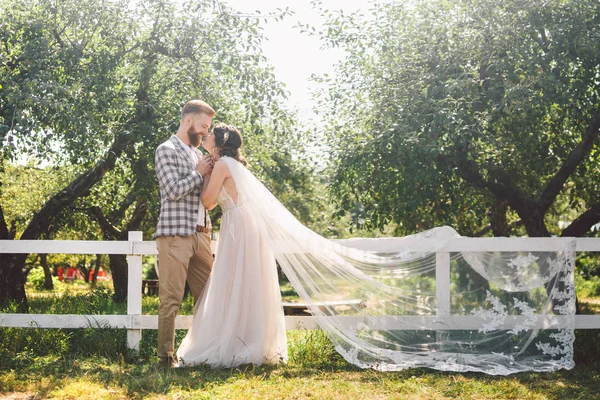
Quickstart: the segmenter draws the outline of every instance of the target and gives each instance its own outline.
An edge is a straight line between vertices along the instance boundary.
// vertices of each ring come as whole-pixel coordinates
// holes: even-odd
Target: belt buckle
[[[205,227],[203,226],[197,225],[196,228],[196,232],[209,233],[210,233],[210,228]]]

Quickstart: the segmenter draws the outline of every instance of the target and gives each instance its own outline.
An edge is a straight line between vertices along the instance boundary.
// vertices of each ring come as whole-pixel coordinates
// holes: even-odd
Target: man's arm
[[[155,158],[155,167],[156,173],[160,187],[165,190],[169,200],[176,201],[189,193],[203,183],[203,179],[200,173],[196,170],[191,171],[186,175],[181,177],[178,172],[175,151],[167,146],[159,146],[156,151]]]

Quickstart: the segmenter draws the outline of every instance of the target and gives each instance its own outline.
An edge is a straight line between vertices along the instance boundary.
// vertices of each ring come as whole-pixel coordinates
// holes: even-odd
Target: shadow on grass
[[[371,397],[381,397],[381,392],[395,398],[400,394],[414,394],[429,390],[424,398],[451,398],[586,399],[596,399],[600,389],[600,330],[576,330],[575,355],[576,366],[573,370],[551,373],[527,373],[498,377],[477,373],[445,373],[423,368],[392,372],[362,370],[344,361],[321,331],[292,331],[288,333],[290,358],[288,365],[252,367],[248,366],[232,369],[213,370],[206,367],[200,367],[166,370],[158,365],[156,355],[156,331],[144,331],[140,354],[132,353],[126,349],[126,332],[122,330],[90,329],[66,330],[26,329],[2,328],[0,332],[0,393],[14,392],[33,392],[43,399],[56,390],[68,390],[72,386],[86,387],[90,390],[118,390],[127,398],[158,397],[178,391],[202,391],[214,397],[227,397],[223,392],[238,394],[245,389],[244,385],[254,387],[263,385],[271,387],[274,395],[284,386],[305,385],[309,387],[328,386],[330,391],[319,397],[335,397],[340,383],[364,386],[365,396],[372,390],[380,390]],[[109,303],[109,293],[102,293],[94,302],[81,305],[79,311],[92,312],[100,310]],[[176,344],[181,342],[186,331],[177,331]],[[295,397],[282,392],[281,397]]]
[[[141,398],[154,395],[160,396],[177,391],[206,392],[218,397],[225,391],[234,391],[244,386],[304,384],[310,386],[327,386],[331,388],[343,382],[347,385],[356,384],[368,388],[376,387],[389,393],[415,393],[410,391],[428,390],[435,394],[433,398],[504,398],[595,399],[600,391],[600,375],[597,362],[600,348],[600,332],[588,330],[577,331],[575,349],[577,366],[574,370],[551,373],[528,373],[499,377],[476,373],[445,373],[423,368],[392,372],[381,372],[361,369],[344,361],[334,350],[322,331],[293,331],[289,333],[290,361],[287,365],[254,367],[248,366],[232,369],[213,370],[207,367],[198,367],[166,370],[159,366],[156,357],[156,331],[145,331],[140,354],[126,351],[126,332],[105,329],[67,330],[23,329],[16,330],[4,329],[0,331],[2,337],[0,352],[0,393],[14,391],[32,391],[42,398],[57,390],[67,391],[95,385],[106,390],[110,388],[122,391],[127,398]],[[178,331],[176,343],[182,341],[185,331]]]
[[[152,395],[160,395],[179,390],[217,392],[225,386],[248,385],[279,385],[286,381],[299,382],[308,382],[313,385],[335,385],[342,380],[346,384],[356,383],[369,388],[375,386],[382,390],[387,389],[392,393],[398,388],[413,384],[423,389],[427,388],[439,394],[440,398],[534,398],[565,399],[595,399],[600,390],[600,375],[597,365],[579,365],[574,370],[551,373],[529,373],[498,377],[477,373],[444,373],[423,368],[392,372],[381,372],[370,370],[361,370],[349,364],[333,363],[310,366],[287,365],[254,367],[248,366],[232,369],[213,370],[206,367],[200,367],[165,370],[153,360],[138,360],[133,363],[121,359],[107,360],[102,357],[89,357],[85,359],[63,358],[50,356],[28,359],[22,358],[11,363],[12,385],[0,385],[9,391],[32,390],[43,398],[53,391],[70,384],[99,385],[106,388],[115,387],[125,392],[127,397],[140,398]],[[6,383],[2,377],[4,373],[0,371],[0,383]],[[1,371],[7,371],[4,359]]]
[[[600,298],[579,298],[580,313],[583,314],[592,315],[596,315],[600,314]]]

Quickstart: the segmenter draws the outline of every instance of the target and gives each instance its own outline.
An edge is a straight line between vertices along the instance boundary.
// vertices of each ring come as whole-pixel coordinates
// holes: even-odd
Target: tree
[[[362,219],[366,225],[381,227],[393,220],[403,233],[444,224],[455,225],[462,234],[473,235],[490,232],[501,237],[524,231],[530,236],[583,236],[600,220],[599,162],[600,102],[600,3],[593,0],[482,0],[424,0],[375,6],[369,19],[358,14],[344,15],[322,10],[329,20],[322,35],[330,46],[339,46],[347,52],[347,59],[338,66],[338,73],[320,104],[326,111],[330,144],[334,150],[334,190],[344,211],[362,206]],[[547,225],[568,208],[572,222],[563,229]]]
[[[190,98],[202,98],[219,110],[221,118],[247,122],[245,126],[258,136],[267,124],[286,113],[276,105],[283,92],[258,49],[261,38],[257,20],[237,15],[217,1],[206,0],[182,4],[167,0],[148,0],[131,4],[123,0],[45,1],[6,0],[0,7],[0,55],[3,61],[0,65],[0,130],[3,146],[0,161],[2,167],[24,155],[55,164],[79,165],[79,174],[43,203],[27,223],[18,239],[37,239],[94,187],[120,162],[128,165],[139,183],[134,185],[141,197],[152,192],[151,180],[154,148],[171,134],[182,104]],[[7,299],[19,300],[22,311],[27,309],[22,268],[26,255],[4,255],[0,261],[0,303]],[[4,215],[4,206],[0,205],[0,239],[16,239],[16,229],[9,228]],[[265,143],[275,143],[277,138],[266,138]]]

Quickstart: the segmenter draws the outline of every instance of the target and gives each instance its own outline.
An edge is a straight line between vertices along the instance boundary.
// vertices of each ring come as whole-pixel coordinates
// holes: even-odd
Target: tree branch
[[[532,206],[532,202],[528,200],[525,194],[514,182],[506,171],[499,166],[492,164],[488,168],[490,176],[493,180],[494,184],[502,188],[504,192],[504,196],[496,196],[498,197],[507,199],[511,207],[518,213],[523,212],[527,213]]]
[[[62,31],[59,33],[55,28],[52,32],[55,39],[61,48],[64,48],[65,46],[63,41],[61,37],[60,36],[62,33]]]
[[[123,151],[133,138],[126,134],[121,134],[116,137],[111,146],[102,159],[100,160],[90,169],[81,174],[63,189],[47,201],[44,205],[34,216],[21,236],[21,239],[35,240],[48,228],[53,218],[62,210],[73,203],[79,197],[91,189],[91,187],[101,180],[105,173],[112,169]]]
[[[590,230],[592,226],[593,226],[600,222],[600,204],[596,204],[587,210],[577,218],[568,226],[561,232],[561,237],[580,237]]]
[[[156,52],[165,56],[177,59],[182,59],[186,58],[195,61],[196,59],[195,55],[191,51],[187,50],[182,52],[182,51],[169,48],[161,44],[155,44],[154,49]]]
[[[125,150],[135,139],[134,135],[127,133],[119,133],[115,138],[110,148],[100,160],[90,169],[81,174],[62,190],[47,201],[44,205],[34,216],[19,239],[36,240],[41,234],[46,231],[57,214],[91,189],[110,170],[114,168],[117,160]],[[128,125],[135,125],[140,122],[152,120],[154,110],[148,106],[150,81],[156,59],[155,54],[150,54],[146,59],[146,64],[141,72],[138,91],[136,95],[136,110],[135,115]]]
[[[567,179],[572,175],[576,168],[590,152],[600,132],[600,110],[598,110],[592,119],[581,141],[571,152],[562,166],[549,182],[541,195],[538,203],[544,214],[554,201],[562,189]]]
[[[436,160],[450,169],[455,171],[459,176],[480,189],[488,189],[494,193],[502,191],[500,187],[488,186],[488,182],[481,175],[477,169],[476,163],[472,161],[464,159],[460,160],[447,154],[439,154]]]
[[[473,237],[482,237],[487,234],[491,232],[492,232],[492,228],[491,224],[483,228],[473,234]],[[507,231],[510,232],[515,228],[524,224],[521,220],[517,220],[512,222],[507,226]]]
[[[142,199],[138,199],[136,203],[135,209],[133,214],[130,220],[127,225],[126,232],[137,230],[139,227],[146,214],[147,208],[146,204],[144,203]]]
[[[447,155],[438,155],[438,161],[454,169],[458,176],[477,187],[489,190],[498,200],[506,199],[512,208],[519,213],[527,213],[532,204],[526,197],[522,191],[512,180],[505,171],[498,166],[494,165],[490,165],[488,169],[491,179],[486,180],[479,171],[477,164],[473,161],[463,158],[461,159]]]
[[[523,223],[529,236],[536,237],[546,237],[550,235],[544,221],[544,215],[539,205],[529,200],[521,189],[516,185],[508,174],[500,167],[492,164],[488,166],[488,170],[490,177],[487,181],[481,174],[478,169],[478,165],[473,161],[458,157],[442,156],[438,156],[438,161],[445,163],[453,168],[458,176],[475,186],[480,188],[489,190],[497,200],[506,200],[511,208],[516,211]]]
[[[111,223],[104,215],[100,207],[98,206],[93,206],[88,209],[88,213],[98,222],[101,228],[105,235],[107,234],[115,238],[119,238],[123,233]]]
[[[108,214],[107,219],[113,223],[113,225],[117,221],[122,219],[126,211],[136,199],[135,188],[128,193],[126,197],[121,203],[118,209],[114,210],[113,212]]]

